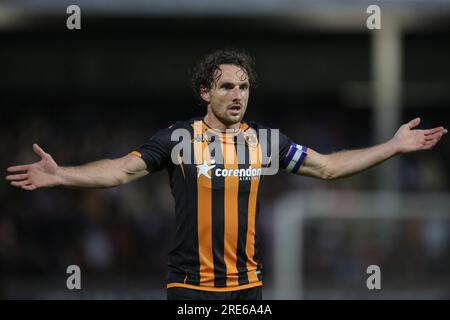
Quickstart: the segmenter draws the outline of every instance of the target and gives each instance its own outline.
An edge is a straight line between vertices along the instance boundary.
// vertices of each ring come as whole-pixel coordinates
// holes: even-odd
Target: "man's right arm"
[[[84,165],[72,167],[62,167],[58,166],[51,156],[43,151],[37,144],[33,144],[33,148],[35,152],[41,159],[40,161],[32,164],[9,167],[8,172],[7,180],[11,181],[11,185],[22,188],[26,190],[33,190],[38,188],[59,186],[73,188],[106,188],[121,185],[142,177],[149,173],[145,162],[140,158],[131,154],[115,159],[106,159],[93,162]]]

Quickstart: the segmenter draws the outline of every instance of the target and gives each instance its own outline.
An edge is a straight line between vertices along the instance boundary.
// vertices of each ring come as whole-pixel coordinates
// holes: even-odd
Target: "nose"
[[[233,100],[242,100],[242,94],[240,89],[239,86],[236,86],[233,90],[232,94]]]

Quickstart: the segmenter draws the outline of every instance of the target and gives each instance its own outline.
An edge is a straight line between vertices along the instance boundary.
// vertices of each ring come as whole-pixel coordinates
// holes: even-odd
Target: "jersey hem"
[[[181,287],[190,289],[206,291],[218,292],[222,292],[237,291],[255,287],[260,286],[262,286],[262,281],[259,281],[254,283],[237,286],[231,287],[222,287],[224,288],[216,287],[210,287],[200,286],[182,283],[169,283],[167,284],[167,288],[177,287]]]

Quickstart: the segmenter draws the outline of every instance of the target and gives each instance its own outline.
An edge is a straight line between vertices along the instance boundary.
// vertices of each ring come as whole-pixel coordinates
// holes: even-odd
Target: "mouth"
[[[228,108],[228,109],[232,115],[239,115],[241,111],[242,108],[241,105],[233,105]]]

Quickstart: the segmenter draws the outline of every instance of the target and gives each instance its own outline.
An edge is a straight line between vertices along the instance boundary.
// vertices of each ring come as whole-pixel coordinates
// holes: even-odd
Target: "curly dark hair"
[[[198,104],[202,106],[206,106],[206,102],[201,98],[200,93],[201,87],[210,90],[217,79],[215,75],[216,70],[220,70],[219,67],[222,64],[227,64],[234,65],[243,69],[246,73],[249,79],[250,87],[254,89],[257,85],[257,76],[254,70],[254,62],[252,57],[245,50],[239,49],[219,49],[210,54],[205,56],[200,62],[197,67],[193,69],[191,82],[191,86],[194,92]]]

